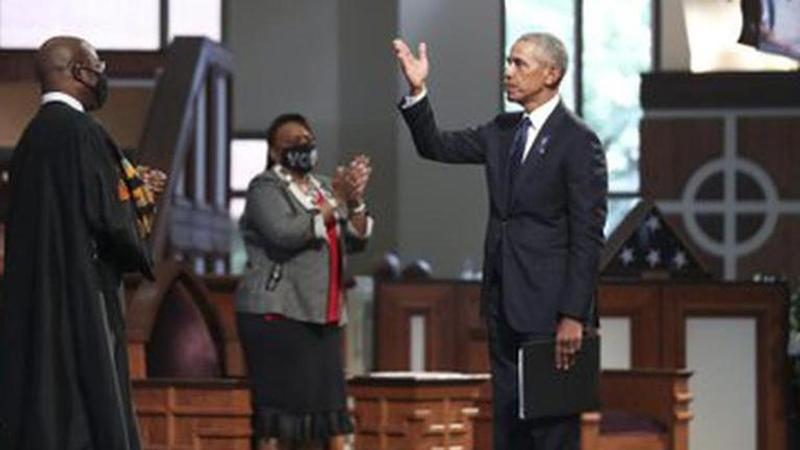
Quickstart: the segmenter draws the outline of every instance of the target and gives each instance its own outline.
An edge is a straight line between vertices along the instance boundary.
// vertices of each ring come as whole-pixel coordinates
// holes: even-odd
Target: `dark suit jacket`
[[[564,315],[588,322],[595,321],[594,297],[606,212],[607,178],[604,152],[596,134],[560,103],[545,122],[507,195],[507,169],[511,144],[522,113],[501,114],[482,126],[459,131],[441,131],[437,126],[428,97],[418,103],[401,111],[421,157],[442,162],[484,164],[488,187],[490,211],[484,251],[484,309],[486,305],[487,283],[492,282],[495,271],[500,267],[502,301],[506,319],[515,330],[525,333],[548,334],[555,332],[558,319]]]

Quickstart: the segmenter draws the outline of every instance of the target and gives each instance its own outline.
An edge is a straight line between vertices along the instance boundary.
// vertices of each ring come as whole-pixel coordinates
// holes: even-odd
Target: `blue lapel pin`
[[[547,151],[547,145],[550,139],[550,135],[546,135],[542,137],[536,150],[537,154],[542,155],[544,155]]]

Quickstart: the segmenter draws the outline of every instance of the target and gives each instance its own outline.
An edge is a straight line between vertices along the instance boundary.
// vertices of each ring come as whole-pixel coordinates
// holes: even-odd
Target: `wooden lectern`
[[[347,384],[354,401],[356,427],[355,450],[406,450],[451,449],[470,450],[474,449],[473,434],[473,420],[478,414],[477,402],[480,388],[488,379],[488,374],[468,374],[441,372],[378,372],[354,378]]]

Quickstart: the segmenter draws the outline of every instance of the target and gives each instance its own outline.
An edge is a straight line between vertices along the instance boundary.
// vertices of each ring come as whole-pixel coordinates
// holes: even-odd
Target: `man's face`
[[[73,76],[86,92],[84,104],[90,110],[96,109],[102,106],[107,95],[107,85],[101,87],[100,85],[108,82],[105,80],[101,80],[104,76],[106,66],[105,62],[101,61],[95,49],[89,43],[84,41],[81,45],[73,62]]]
[[[526,41],[517,41],[512,47],[507,60],[504,79],[507,99],[524,107],[532,105],[537,106],[546,100],[546,94],[556,89],[560,75],[559,70],[545,59],[535,43]]]
[[[314,136],[312,132],[300,123],[294,122],[289,122],[280,126],[276,132],[274,142],[270,150],[273,161],[281,161],[284,151],[289,148],[304,144],[310,143],[314,141]]]
[[[101,72],[105,70],[105,64],[100,60],[96,50],[92,45],[85,41],[83,41],[81,47],[80,58],[82,63],[92,68]]]

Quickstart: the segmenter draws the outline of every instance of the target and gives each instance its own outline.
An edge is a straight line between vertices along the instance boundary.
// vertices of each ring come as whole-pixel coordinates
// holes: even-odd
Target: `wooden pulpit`
[[[451,449],[470,450],[474,449],[473,434],[473,422],[479,412],[477,405],[480,389],[488,380],[488,374],[471,374],[436,372],[379,372],[353,378],[348,383],[349,392],[354,401],[354,416],[356,424],[355,445],[356,450],[406,450]]]

